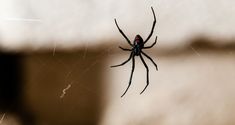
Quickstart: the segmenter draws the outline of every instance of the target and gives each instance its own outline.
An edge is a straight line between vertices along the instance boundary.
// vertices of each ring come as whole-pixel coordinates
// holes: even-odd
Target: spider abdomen
[[[144,46],[144,43],[142,37],[140,35],[136,35],[135,39],[134,40],[134,46],[133,51],[134,49],[134,54],[137,56],[139,56],[141,52],[141,50]]]
[[[134,55],[139,56],[141,52],[141,46],[137,44],[137,45],[134,46]]]

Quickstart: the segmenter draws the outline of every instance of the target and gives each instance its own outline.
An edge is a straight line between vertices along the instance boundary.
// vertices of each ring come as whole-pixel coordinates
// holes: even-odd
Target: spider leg
[[[131,84],[132,80],[133,73],[135,68],[135,57],[133,55],[132,60],[132,69],[130,78],[128,86],[124,93],[123,93],[121,97],[123,97],[125,95],[129,88]]]
[[[140,52],[145,56],[155,65],[156,69],[157,71],[158,69],[157,64],[153,61],[154,60],[142,51]]]
[[[120,46],[119,47],[119,48],[125,51],[133,51],[131,49],[127,49]]]
[[[127,41],[131,46],[133,46],[130,41],[127,37],[119,27],[115,18],[115,23],[119,31]]]
[[[130,61],[131,57],[132,59],[133,53],[134,52],[132,52],[127,60],[120,64],[111,66],[112,67],[110,68],[115,67],[121,66],[125,64],[129,61]]]
[[[151,48],[156,44],[157,40],[157,36],[156,35],[155,41],[151,46],[143,47],[143,49],[147,49]]]
[[[146,69],[147,73],[147,83],[145,87],[140,94],[142,94],[148,86],[149,84],[149,71],[148,67],[141,54],[140,53],[140,58],[144,65]]]
[[[154,19],[151,31],[149,35],[145,41],[143,42],[145,43],[149,40],[153,33],[156,22],[155,12],[154,11],[152,6],[151,9],[153,13]]]

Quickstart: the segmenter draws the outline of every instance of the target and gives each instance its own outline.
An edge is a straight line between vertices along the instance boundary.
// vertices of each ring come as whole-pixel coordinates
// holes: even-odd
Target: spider
[[[156,44],[157,40],[157,36],[156,35],[155,41],[152,45],[148,46],[144,46],[151,37],[153,33],[156,22],[156,18],[155,15],[154,10],[151,6],[152,14],[153,12],[154,19],[151,31],[149,35],[145,41],[144,41],[140,35],[136,35],[134,40],[132,44],[125,34],[123,32],[119,27],[117,23],[116,19],[114,19],[116,25],[119,31],[126,40],[128,43],[132,48],[130,49],[124,48],[120,46],[118,47],[124,51],[130,51],[131,53],[128,59],[122,63],[121,64],[110,66],[112,67],[116,67],[121,66],[125,64],[131,60],[132,58],[132,69],[128,86],[125,91],[122,95],[121,97],[123,97],[125,95],[129,88],[131,84],[133,74],[135,67],[135,56],[139,56],[146,69],[147,73],[147,83],[143,90],[142,90],[140,94],[141,94],[145,91],[149,84],[149,69],[145,61],[144,60],[142,55],[143,55],[149,59],[154,65],[156,68],[157,71],[158,69],[157,64],[154,62],[152,58],[142,51],[142,49],[147,49],[151,48]]]

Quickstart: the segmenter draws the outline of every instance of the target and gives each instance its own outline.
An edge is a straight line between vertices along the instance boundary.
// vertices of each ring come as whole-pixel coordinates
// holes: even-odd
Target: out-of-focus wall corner
[[[72,125],[83,124],[91,125],[98,124],[101,118],[107,102],[106,97],[104,80],[106,76],[104,76],[104,70],[108,67],[105,62],[106,56],[110,53],[111,49],[102,48],[103,46],[97,49],[77,49],[68,51],[61,49],[54,51],[43,50],[35,51],[26,50],[25,52],[1,52],[0,61],[1,70],[0,105],[0,112],[5,115],[2,121],[5,124],[12,122],[8,122],[11,117],[13,117],[17,119],[19,125],[47,124],[54,124],[63,125],[68,124]]]

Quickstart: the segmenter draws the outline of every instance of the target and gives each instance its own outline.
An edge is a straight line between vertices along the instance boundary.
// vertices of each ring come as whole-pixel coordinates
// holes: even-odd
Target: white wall
[[[71,46],[89,44],[90,46],[102,43],[100,41],[123,40],[117,30],[114,23],[114,18],[117,18],[120,26],[128,35],[132,40],[135,34],[139,33],[144,37],[146,37],[150,31],[153,17],[149,6],[153,6],[157,15],[157,22],[155,34],[159,36],[159,41],[163,41],[159,46],[179,45],[179,43],[184,43],[186,40],[194,35],[199,35],[212,36],[216,39],[220,38],[227,39],[231,39],[235,33],[234,23],[235,19],[234,15],[235,11],[234,7],[235,1],[233,0],[219,0],[215,1],[211,0],[183,0],[179,1],[169,0],[158,0],[154,1],[140,0],[118,0],[105,0],[101,1],[97,0],[91,0],[87,1],[83,0],[29,0],[0,0],[0,46],[7,48],[24,47],[26,46],[33,49],[36,48],[57,46],[67,47]]]

